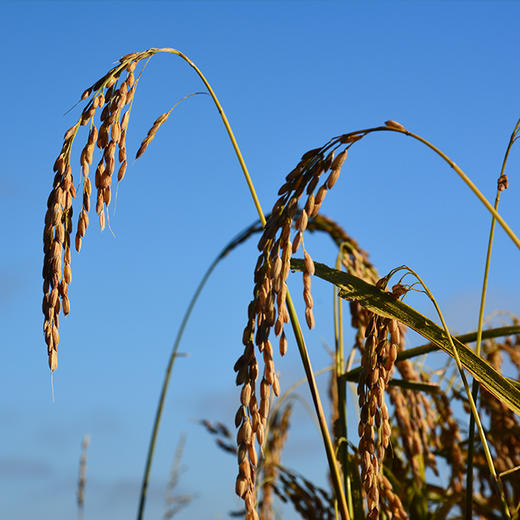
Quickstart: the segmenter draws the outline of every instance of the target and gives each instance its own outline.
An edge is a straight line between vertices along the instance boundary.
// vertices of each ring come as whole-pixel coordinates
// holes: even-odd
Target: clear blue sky
[[[206,267],[229,239],[255,219],[255,212],[219,116],[207,96],[191,97],[176,110],[141,160],[131,164],[119,189],[117,211],[109,213],[112,230],[101,233],[93,217],[80,255],[72,254],[71,314],[61,322],[60,366],[54,377],[56,402],[52,404],[42,324],[41,281],[43,212],[53,176],[51,167],[61,147],[63,133],[78,119],[78,109],[64,115],[82,93],[123,54],[152,47],[176,47],[192,58],[206,74],[229,116],[265,209],[271,207],[284,175],[294,167],[302,153],[341,133],[395,119],[435,143],[461,165],[489,199],[494,197],[497,174],[511,130],[520,114],[518,43],[519,4],[513,1],[369,2],[202,2],[36,2],[3,2],[1,6],[0,41],[2,49],[0,207],[1,217],[0,296],[3,374],[0,386],[0,517],[12,520],[73,518],[80,441],[84,433],[91,434],[85,519],[126,519],[134,517],[147,445],[165,364],[184,309]],[[323,213],[338,220],[370,254],[381,273],[404,263],[416,269],[431,286],[455,331],[474,329],[489,216],[451,170],[418,143],[396,135],[374,135],[353,148],[341,178],[323,206]],[[180,348],[190,355],[177,361],[154,465],[147,518],[158,518],[163,510],[164,491],[176,442],[187,433],[181,491],[199,496],[179,518],[226,518],[226,512],[241,505],[234,495],[235,459],[220,452],[196,421],[202,418],[232,423],[238,400],[232,369],[241,348],[240,339],[251,291],[256,249],[252,241],[235,252],[214,272]],[[133,155],[155,118],[186,94],[203,89],[198,79],[182,61],[169,55],[153,58],[138,88],[128,138],[129,152]],[[324,485],[327,472],[318,433],[302,406],[298,406],[284,463]],[[519,313],[518,252],[498,231],[490,287],[489,311],[497,307]],[[314,281],[318,326],[308,337],[315,369],[328,365],[324,344],[332,344],[330,288]],[[514,230],[520,231],[518,167],[520,154],[515,150],[510,160],[510,188],[502,198],[501,212]],[[283,390],[303,375],[292,341],[286,359],[276,361]],[[315,260],[333,264],[335,252],[325,239],[309,239],[305,242]],[[428,312],[428,305],[418,297],[409,302]]]

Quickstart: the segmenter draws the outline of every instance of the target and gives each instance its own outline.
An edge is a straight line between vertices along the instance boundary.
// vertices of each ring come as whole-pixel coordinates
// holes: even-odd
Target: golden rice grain
[[[387,120],[389,121],[385,121],[385,126],[399,130],[405,131],[405,127],[401,124],[396,121],[392,120]]]
[[[322,185],[319,189],[316,195],[315,200],[315,205],[320,206],[322,203],[326,195],[327,191],[327,189],[326,185]]]
[[[273,391],[276,397],[279,397],[280,393],[280,386],[278,377],[275,375],[273,383]]]
[[[99,181],[99,189],[103,190],[109,187],[111,183],[111,177],[109,172],[108,169],[100,176]]]
[[[80,121],[80,125],[84,127],[95,114],[96,107],[92,106],[89,109],[83,112]]]
[[[296,222],[296,226],[299,231],[303,233],[306,230],[308,222],[308,216],[306,210],[304,209],[301,213],[300,217],[298,218]]]
[[[110,203],[111,199],[111,189],[109,185],[108,187],[104,188],[103,193],[103,199],[106,206],[108,207]]]
[[[84,184],[84,193],[88,196],[90,196],[92,191],[90,178],[86,178]]]
[[[121,121],[121,130],[123,131],[127,129],[129,122],[130,111],[128,109],[124,114]]]
[[[63,243],[64,243],[65,239],[65,229],[62,223],[59,223],[55,228],[55,238],[58,242]],[[52,231],[52,228],[48,228],[51,229]]]
[[[336,168],[338,169],[333,169],[329,175],[326,182],[327,188],[330,189],[334,186],[338,179],[341,171],[340,168]]]
[[[124,178],[127,167],[127,162],[125,159],[121,165],[118,172],[118,181],[120,181]]]
[[[117,80],[117,78],[113,76],[111,76],[107,82],[105,86],[107,90],[111,89],[116,82]]]
[[[108,146],[109,140],[110,125],[109,125],[108,121],[104,121],[102,125],[100,126],[97,138],[97,144],[98,148],[103,149],[104,149]]]
[[[127,92],[126,99],[126,103],[128,104],[132,102],[135,93],[135,89],[136,85],[135,82],[131,89]]]
[[[315,268],[313,260],[307,252],[308,251],[304,251],[304,256],[305,270],[309,275],[313,276],[315,272]]]
[[[257,441],[260,446],[263,446],[265,438],[265,435],[264,428],[260,423],[256,431],[256,435]]]
[[[63,277],[66,283],[69,284],[71,283],[71,269],[70,264],[65,264],[64,268]]]
[[[248,445],[248,456],[250,461],[253,466],[257,466],[258,462],[258,457],[254,442],[250,442],[252,443]]]
[[[304,291],[304,299],[306,306],[306,307],[311,308],[313,307],[313,300],[312,296],[311,291],[310,291],[306,289]]]
[[[104,107],[101,113],[100,117],[100,121],[104,124],[107,120],[110,114],[111,108],[111,106],[108,102]],[[109,99],[108,96],[107,99]]]
[[[84,220],[80,217],[78,221],[78,233],[82,238],[85,234],[86,228]]]
[[[149,137],[146,137],[141,144],[136,155],[136,159],[140,158],[144,153],[145,152],[148,145],[151,140]]]
[[[285,356],[285,355],[287,351],[287,340],[285,334],[285,332],[282,332],[281,337],[280,335],[279,348],[280,354],[282,357]]]
[[[117,143],[115,144],[119,143],[121,135],[121,126],[119,122],[115,121],[111,128],[111,132],[112,142]]]
[[[314,194],[310,194],[307,200],[304,208],[308,216],[309,215],[313,213],[313,211],[315,200]]]
[[[74,125],[74,126],[68,129],[64,135],[64,141],[68,141],[75,133],[77,128],[77,125]]]
[[[57,357],[57,353],[55,349],[51,349],[49,353],[48,361],[51,372],[54,372],[57,368],[58,364]]]
[[[292,245],[292,254],[295,254],[298,250],[302,242],[303,235],[301,231],[298,231],[295,236]]]
[[[237,495],[242,498],[243,498],[245,494],[249,487],[248,481],[245,476],[241,475],[237,477],[235,490]]]
[[[103,193],[101,189],[102,188],[100,188],[97,193],[96,208],[96,213],[99,214],[100,214],[103,208],[103,202],[104,204],[103,197]]]
[[[321,148],[316,148],[311,150],[310,150],[302,155],[300,160],[302,164],[303,163],[307,162],[308,160],[313,158],[317,156],[321,150]]]
[[[53,171],[60,174],[60,175],[64,173],[65,169],[65,154],[62,152],[57,158],[55,162],[53,167]]]
[[[70,302],[67,296],[64,296],[62,300],[62,306],[64,315],[68,315],[70,312]]]
[[[250,383],[246,383],[243,387],[241,393],[241,401],[242,405],[246,407],[249,406],[251,395],[251,385]]]
[[[312,330],[314,328],[315,324],[315,322],[313,312],[311,308],[307,307],[305,311],[305,316],[308,327]]]

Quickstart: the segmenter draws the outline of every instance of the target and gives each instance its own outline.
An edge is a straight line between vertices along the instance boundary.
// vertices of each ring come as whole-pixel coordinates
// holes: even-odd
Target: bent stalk
[[[287,294],[287,305],[292,326],[308,382],[324,443],[334,488],[343,520],[350,520],[344,494],[331,440],[312,368],[295,309],[289,294]],[[218,110],[234,149],[242,170],[262,225],[265,226],[266,220],[249,173],[241,152],[228,120],[220,103],[209,83],[200,70],[188,57],[178,50],[169,48],[158,49],[154,48],[149,50],[152,55],[160,52],[173,54],[179,56],[194,69],[206,87]],[[147,463],[144,476],[138,515],[138,520],[142,520],[146,495],[146,489],[149,477],[150,468]]]

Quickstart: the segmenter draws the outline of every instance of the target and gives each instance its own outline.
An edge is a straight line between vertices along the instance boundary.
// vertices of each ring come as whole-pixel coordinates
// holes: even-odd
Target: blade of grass
[[[442,328],[412,308],[388,294],[350,274],[334,270],[323,264],[315,262],[315,275],[329,282],[333,283],[338,287],[340,297],[350,300],[357,300],[362,305],[378,315],[393,319],[397,319],[417,332],[451,356],[453,357],[453,351],[448,337]],[[520,390],[487,363],[476,355],[471,349],[453,338],[453,342],[463,366],[499,400],[505,404],[518,415],[520,415]],[[292,259],[290,268],[300,271],[304,270],[304,261],[299,259]]]

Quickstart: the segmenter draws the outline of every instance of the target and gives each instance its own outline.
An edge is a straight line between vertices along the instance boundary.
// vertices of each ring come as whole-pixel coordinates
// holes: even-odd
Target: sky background
[[[42,331],[41,296],[42,236],[44,212],[53,177],[52,165],[61,147],[63,134],[79,117],[80,107],[66,113],[84,91],[124,54],[153,47],[175,47],[193,59],[210,81],[232,124],[265,211],[273,205],[279,185],[304,152],[338,134],[395,119],[439,146],[466,171],[489,200],[494,198],[498,173],[509,136],[520,113],[518,41],[519,2],[492,1],[390,2],[235,1],[0,2],[3,80],[0,84],[1,127],[0,204],[2,251],[0,258],[0,314],[3,373],[0,385],[0,517],[15,520],[34,518],[71,519],[76,515],[75,496],[81,438],[90,433],[85,519],[127,519],[135,516],[147,445],[167,359],[184,310],[203,273],[223,245],[257,217],[219,115],[207,96],[196,96],[179,105],[140,161],[131,163],[118,191],[117,211],[110,210],[111,230],[101,232],[93,215],[81,253],[72,255],[71,315],[61,321],[59,367],[54,376],[54,404]],[[437,297],[451,328],[458,332],[474,331],[490,216],[454,172],[422,145],[403,136],[387,134],[370,136],[352,148],[340,180],[323,205],[322,213],[335,219],[368,251],[381,274],[404,263],[418,271]],[[180,492],[198,496],[178,518],[224,518],[241,504],[234,494],[235,459],[219,450],[198,422],[203,418],[232,425],[239,398],[232,367],[241,350],[242,330],[252,292],[252,273],[257,254],[254,239],[234,251],[214,272],[187,328],[181,351],[188,353],[175,367],[154,462],[146,519],[160,518],[175,445],[186,434]],[[132,156],[154,120],[185,95],[203,89],[200,81],[182,60],[161,54],[152,59],[137,89],[127,143]],[[323,486],[327,481],[323,450],[318,432],[304,407],[297,403],[283,462]],[[519,315],[518,252],[500,229],[496,239],[487,310],[507,309]],[[332,345],[331,289],[317,279],[313,283],[317,328],[306,336],[315,370],[330,364],[325,345]],[[520,154],[514,149],[509,162],[510,188],[502,197],[501,212],[514,231],[520,232],[518,169]],[[291,337],[288,356],[276,362],[283,391],[304,376]],[[336,253],[327,239],[308,236],[306,245],[315,260],[333,265]],[[412,296],[407,302],[431,315],[430,307],[421,296]],[[302,306],[299,276],[291,280],[299,310]],[[76,184],[80,177],[78,143],[73,161]],[[320,387],[326,389],[327,376],[320,376]],[[297,392],[308,400],[304,386]],[[286,508],[284,518],[295,518]]]

